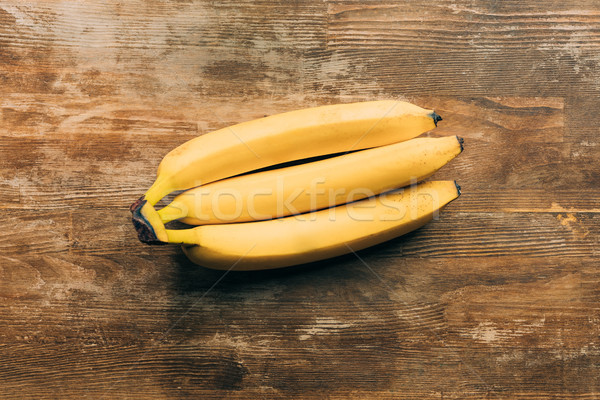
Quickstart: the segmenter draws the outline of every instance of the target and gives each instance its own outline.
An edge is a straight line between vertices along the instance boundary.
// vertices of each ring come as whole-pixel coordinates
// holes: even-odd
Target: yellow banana
[[[153,207],[161,198],[175,190],[184,190],[249,171],[289,161],[327,154],[357,150],[385,145],[410,139],[434,128],[441,117],[431,111],[406,102],[389,100],[324,106],[288,112],[242,123],[195,138],[179,146],[167,154],[159,165],[156,180],[143,197],[131,205],[133,220],[140,240],[149,243],[166,240],[165,228]]]
[[[157,179],[145,195],[145,199],[152,205],[173,190],[184,190],[245,172],[280,163],[314,156],[374,147],[410,139],[434,128],[440,117],[430,110],[426,110],[410,103],[398,101],[374,101],[368,102],[325,106],[288,112],[242,123],[203,135],[189,141],[176,148],[166,155],[158,167]]]
[[[179,195],[166,207],[158,211],[163,223],[178,219],[186,223],[195,225],[240,222],[277,218],[289,215],[304,213],[358,200],[420,181],[430,176],[462,151],[462,140],[455,136],[439,138],[419,138],[290,167],[249,174],[218,181],[186,191]]]
[[[184,243],[183,249],[188,258],[195,263],[213,269],[255,270],[285,267],[324,259],[356,251],[391,239],[409,232],[422,226],[434,218],[440,209],[460,195],[460,188],[452,181],[431,181],[355,202],[310,213],[266,221],[215,225],[204,225],[189,229],[166,231],[170,243]]]

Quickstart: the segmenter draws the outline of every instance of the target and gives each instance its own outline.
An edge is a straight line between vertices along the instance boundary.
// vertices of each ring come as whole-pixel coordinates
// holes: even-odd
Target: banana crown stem
[[[164,225],[154,207],[143,197],[131,205],[130,209],[132,213],[132,222],[138,234],[139,241],[149,244],[160,244],[168,242],[168,237]]]

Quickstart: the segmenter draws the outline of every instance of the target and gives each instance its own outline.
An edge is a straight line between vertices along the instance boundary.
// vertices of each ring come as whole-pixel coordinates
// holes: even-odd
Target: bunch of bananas
[[[460,189],[454,181],[423,181],[462,151],[462,139],[454,136],[437,138],[415,138],[434,128],[442,118],[434,112],[400,100],[367,102],[325,106],[288,112],[242,123],[194,138],[169,152],[159,164],[156,181],[142,197],[131,205],[134,225],[142,242],[149,243],[179,243],[190,260],[202,266],[217,269],[253,270],[283,267],[315,261],[352,252],[389,240],[418,228],[433,219],[442,207],[460,195]],[[175,191],[181,191],[170,204],[158,211],[153,206],[164,197]],[[174,220],[197,226],[186,229],[166,229],[165,224]],[[280,165],[295,161],[295,166]]]

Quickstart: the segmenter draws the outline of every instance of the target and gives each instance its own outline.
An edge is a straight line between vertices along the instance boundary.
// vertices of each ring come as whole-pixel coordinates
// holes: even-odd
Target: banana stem
[[[152,206],[153,206],[165,196],[174,190],[170,185],[168,180],[158,178],[148,190],[144,195],[144,199]]]
[[[172,230],[166,229],[165,231],[167,235],[169,243],[188,244],[193,245],[199,245],[199,232],[198,228],[189,228],[191,229]]]
[[[185,212],[183,207],[177,205],[174,200],[172,203],[157,211],[158,214],[161,219],[162,223],[166,224],[166,223],[186,217],[187,213]]]

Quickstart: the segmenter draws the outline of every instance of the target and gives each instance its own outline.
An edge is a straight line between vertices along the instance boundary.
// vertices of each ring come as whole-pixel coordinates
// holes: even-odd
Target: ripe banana
[[[176,190],[184,190],[253,170],[281,163],[315,156],[375,147],[411,139],[426,131],[433,129],[441,118],[432,111],[402,101],[374,101],[367,102],[325,106],[288,112],[242,123],[201,136],[184,143],[167,154],[159,165],[156,180],[143,197],[131,205],[133,221],[141,241],[151,243],[167,240],[165,228],[153,205],[166,195]]]
[[[172,243],[182,243],[184,253],[195,263],[209,268],[227,270],[252,270],[278,268],[316,261],[356,251],[391,239],[409,232],[422,226],[434,218],[440,209],[460,195],[460,188],[452,181],[431,181],[355,202],[315,212],[266,221],[215,225],[205,225],[183,230],[167,230],[168,241]]]
[[[407,141],[356,152],[319,161],[283,168],[239,176],[215,182],[186,191],[179,195],[166,207],[157,211],[163,223],[178,219],[192,225],[215,224],[270,219],[313,211],[358,200],[418,182],[430,176],[462,151],[462,139],[453,136],[438,138],[418,138]]]

